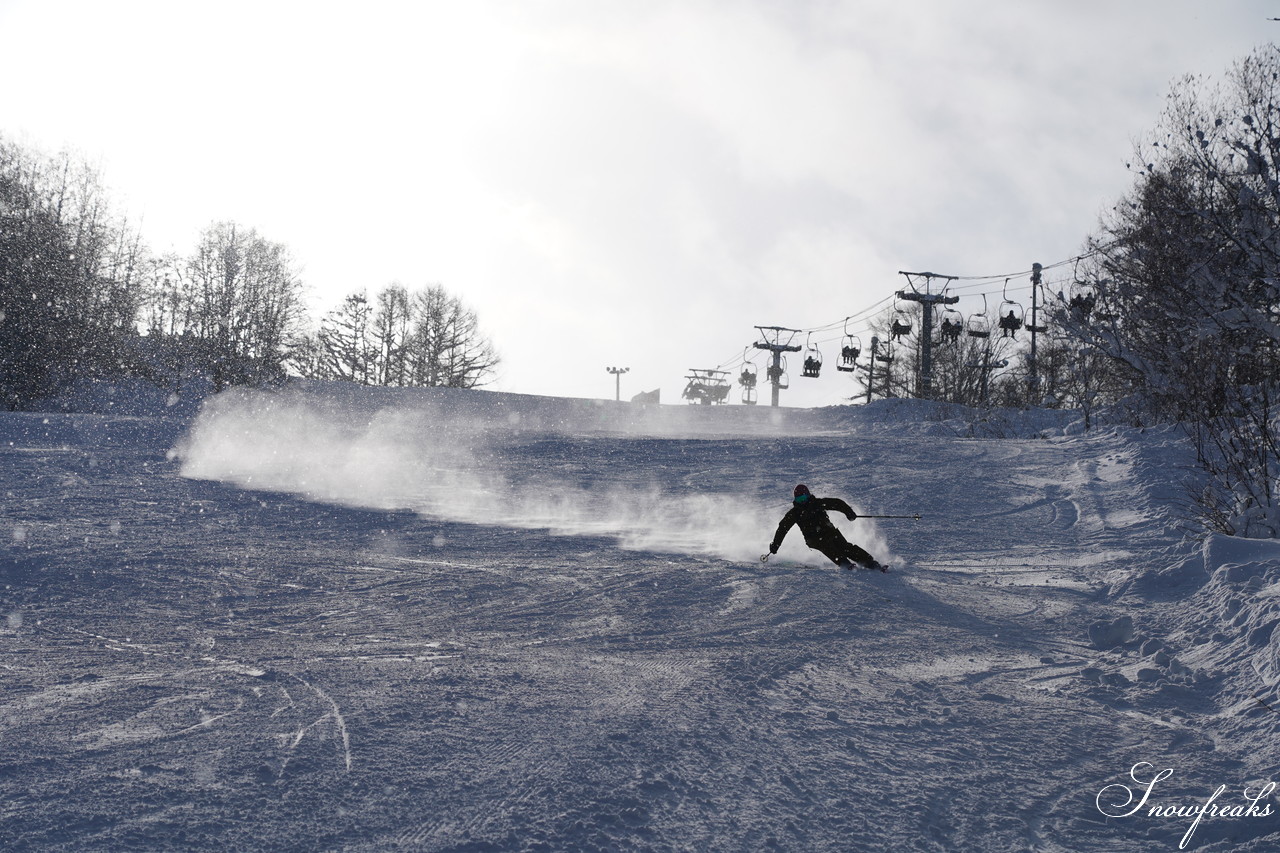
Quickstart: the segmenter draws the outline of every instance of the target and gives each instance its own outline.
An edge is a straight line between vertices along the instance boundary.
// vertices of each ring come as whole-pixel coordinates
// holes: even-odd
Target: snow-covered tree
[[[1280,533],[1276,504],[1280,453],[1276,405],[1280,379],[1280,49],[1268,45],[1238,63],[1222,88],[1212,89],[1190,77],[1174,87],[1157,133],[1139,148],[1134,189],[1117,205],[1090,246],[1090,260],[1080,268],[1080,291],[1088,300],[1067,302],[1057,310],[1057,321],[1119,365],[1156,411],[1188,424],[1210,479],[1200,495],[1210,525],[1224,532],[1274,536]]]

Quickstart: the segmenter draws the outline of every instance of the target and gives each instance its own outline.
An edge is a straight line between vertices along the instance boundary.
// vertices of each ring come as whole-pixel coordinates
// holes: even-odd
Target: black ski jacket
[[[809,500],[793,505],[780,522],[771,545],[771,551],[775,552],[792,526],[798,525],[808,547],[821,549],[821,546],[835,538],[843,539],[842,535],[829,519],[828,511],[838,511],[850,518],[854,517],[854,512],[848,503],[838,498],[819,498],[813,497]]]

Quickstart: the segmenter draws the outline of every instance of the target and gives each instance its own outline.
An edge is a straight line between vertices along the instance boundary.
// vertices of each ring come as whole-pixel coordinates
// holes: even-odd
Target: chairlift
[[[883,347],[879,349],[875,356],[875,360],[887,364],[891,364],[894,360],[892,345],[888,342],[885,342]]]
[[[822,357],[820,351],[816,345],[809,343],[810,334],[806,339],[805,354],[802,371],[802,376],[810,378],[819,378],[822,366]]]
[[[1024,312],[1022,306],[1017,302],[1008,298],[1007,293],[1008,280],[1006,278],[1002,302],[998,312],[999,319],[998,324],[1002,331],[1002,337],[1016,337],[1016,332],[1024,326]]]
[[[980,339],[988,339],[990,335],[991,327],[990,321],[987,315],[987,310],[986,295],[983,294],[984,307],[982,313],[974,313],[969,316],[966,327],[968,335],[973,338]]]
[[[1094,311],[1097,301],[1097,295],[1093,285],[1081,279],[1079,275],[1079,266],[1081,258],[1077,258],[1071,281],[1066,296],[1060,291],[1057,296],[1061,302],[1065,303],[1074,320],[1080,321],[1086,319]]]
[[[955,308],[947,307],[942,311],[940,325],[941,339],[946,342],[954,342],[958,341],[965,326],[964,318]]]
[[[840,359],[837,365],[837,371],[851,372],[855,370],[857,358],[861,355],[861,343],[858,337],[847,332],[847,321],[846,323],[846,332],[842,340]]]
[[[727,378],[729,372],[716,369],[691,369],[687,377],[687,384],[681,396],[692,404],[698,404],[707,405],[724,403],[732,386]]]
[[[1074,318],[1081,319],[1087,318],[1093,311],[1096,306],[1097,297],[1092,286],[1078,280],[1071,283],[1070,290],[1070,296],[1067,302],[1067,306]]]
[[[787,370],[786,356],[779,356],[779,363],[777,367],[770,365],[766,374],[769,381],[781,390],[786,390],[789,386],[789,378]]]
[[[998,324],[1002,331],[1002,337],[1016,337],[1016,332],[1023,327],[1023,319],[1021,306],[1017,302],[1006,301],[1001,304]]]
[[[758,370],[754,362],[746,360],[738,379],[739,383],[742,387],[741,399],[743,404],[750,405],[755,405],[757,401]]]
[[[1036,300],[1036,296],[1034,288],[1040,288],[1041,304],[1047,305],[1047,299],[1045,299],[1045,291],[1042,284],[1037,278],[1033,276],[1033,288],[1032,303],[1033,309],[1031,317],[1026,323],[1025,327],[1027,331],[1033,334],[1046,334],[1049,330],[1048,324],[1043,319],[1046,313],[1042,308],[1040,315],[1041,319],[1039,323],[1035,322],[1037,314],[1036,308],[1037,304]]]
[[[891,339],[897,339],[909,335],[912,330],[912,321],[911,316],[896,298],[895,301],[890,331],[891,335]]]

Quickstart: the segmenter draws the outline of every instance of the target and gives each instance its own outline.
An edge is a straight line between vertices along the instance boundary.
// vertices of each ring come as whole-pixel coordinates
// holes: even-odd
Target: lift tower
[[[1034,392],[1039,392],[1039,380],[1037,362],[1037,334],[1047,331],[1047,326],[1037,324],[1037,297],[1042,281],[1042,264],[1033,262],[1031,280],[1032,284],[1031,301],[1031,322],[1028,326],[1031,336],[1029,364],[1029,381]],[[1034,400],[1038,402],[1038,397]]]
[[[771,384],[771,407],[779,407],[779,392],[783,388],[782,379],[784,372],[782,365],[783,352],[799,352],[801,347],[790,343],[801,331],[775,326],[755,326],[761,334],[762,340],[754,343],[755,348],[770,351],[773,355],[772,362],[766,374]],[[783,335],[787,336],[784,344]]]
[[[933,279],[939,279],[948,282],[958,277],[937,274],[930,272],[914,272],[898,271],[907,278],[911,291],[899,291],[897,295],[899,299],[921,303],[923,308],[922,324],[920,337],[921,347],[921,364],[920,387],[917,392],[919,398],[930,399],[932,390],[932,348],[933,306],[937,304],[956,304],[959,300],[959,296],[947,296],[943,293],[936,294],[930,293],[930,285]],[[924,279],[924,293],[917,288],[916,279]]]

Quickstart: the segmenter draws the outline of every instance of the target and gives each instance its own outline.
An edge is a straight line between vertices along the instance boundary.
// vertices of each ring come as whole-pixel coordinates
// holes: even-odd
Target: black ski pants
[[[811,548],[818,550],[834,562],[838,562],[843,558],[847,558],[860,565],[865,566],[875,561],[874,557],[868,552],[859,546],[847,541],[839,531],[835,531],[833,535],[826,536],[809,544]]]

